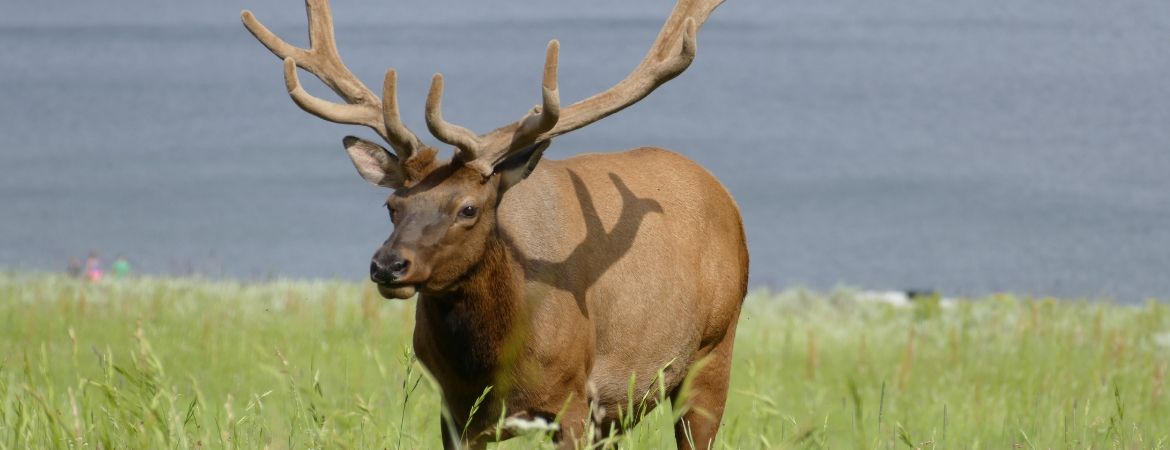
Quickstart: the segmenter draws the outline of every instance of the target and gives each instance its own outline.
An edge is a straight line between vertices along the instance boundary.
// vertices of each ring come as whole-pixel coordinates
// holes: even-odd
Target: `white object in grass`
[[[544,417],[535,417],[531,419],[527,419],[513,416],[504,420],[504,428],[508,429],[518,434],[525,434],[535,432],[554,432],[559,430],[558,424],[548,422]]]

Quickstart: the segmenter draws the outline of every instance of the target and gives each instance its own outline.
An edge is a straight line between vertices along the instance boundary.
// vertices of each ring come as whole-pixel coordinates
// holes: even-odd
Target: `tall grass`
[[[290,282],[243,283],[182,279],[142,279],[94,285],[55,276],[0,274],[0,449],[51,448],[441,448],[439,393],[412,355],[413,302],[384,302],[368,285],[343,282]],[[952,308],[928,300],[906,309],[857,301],[850,293],[815,294],[793,291],[776,294],[757,291],[747,299],[737,339],[731,392],[718,448],[1170,448],[1170,415],[1166,376],[1170,358],[1170,307],[1154,302],[1139,306],[1002,296],[960,302]],[[649,410],[639,426],[610,444],[633,449],[672,448],[674,438],[670,408]],[[546,435],[539,433],[506,442],[500,448],[549,446]]]

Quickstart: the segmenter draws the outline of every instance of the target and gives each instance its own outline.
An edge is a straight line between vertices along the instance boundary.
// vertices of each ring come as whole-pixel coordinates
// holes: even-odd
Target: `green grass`
[[[143,279],[92,285],[54,276],[0,274],[0,448],[440,448],[438,390],[410,354],[414,302],[384,302],[367,285],[343,282],[236,282]],[[820,294],[793,291],[776,294],[757,291],[747,299],[737,338],[732,390],[718,444],[719,448],[1170,448],[1170,404],[1166,378],[1170,356],[1170,307],[1153,302],[1139,306],[1002,296],[966,301],[948,309],[928,300],[908,309],[858,302],[847,292]],[[623,448],[672,448],[671,410],[659,407],[616,443]],[[548,444],[540,434],[504,442],[500,447],[519,449]]]

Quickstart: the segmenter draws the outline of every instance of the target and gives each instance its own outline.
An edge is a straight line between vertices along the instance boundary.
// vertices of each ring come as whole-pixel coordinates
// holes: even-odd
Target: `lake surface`
[[[926,288],[957,295],[999,292],[1115,299],[1170,298],[1170,3],[1163,0],[1004,0],[900,1],[728,0],[700,32],[698,59],[686,73],[629,110],[555,141],[547,157],[657,145],[681,152],[712,170],[734,193],[746,218],[754,286],[830,288],[839,285],[879,289]],[[365,277],[369,256],[391,229],[380,204],[386,194],[357,178],[340,145],[341,136],[365,130],[323,122],[298,110],[284,93],[280,65],[239,23],[239,9],[250,8],[271,28],[294,43],[305,43],[303,6],[295,0],[234,2],[74,1],[5,3],[0,26],[0,269],[63,270],[67,258],[98,249],[106,258],[125,253],[141,272],[240,277]],[[423,103],[431,73],[441,70],[447,78],[446,118],[481,132],[513,120],[537,102],[545,42],[561,39],[561,98],[570,103],[604,89],[624,76],[641,59],[673,3],[667,0],[591,2],[362,0],[334,2],[339,45],[348,65],[372,87],[388,66],[399,69],[399,98],[408,126],[424,136]],[[306,88],[323,97],[327,91],[314,80]]]

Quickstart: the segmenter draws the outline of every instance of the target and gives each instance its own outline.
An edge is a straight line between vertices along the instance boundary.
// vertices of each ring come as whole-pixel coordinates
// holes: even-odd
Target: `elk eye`
[[[478,212],[478,208],[474,206],[465,206],[459,211],[458,215],[462,218],[474,218]]]

